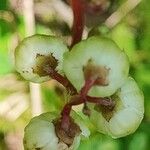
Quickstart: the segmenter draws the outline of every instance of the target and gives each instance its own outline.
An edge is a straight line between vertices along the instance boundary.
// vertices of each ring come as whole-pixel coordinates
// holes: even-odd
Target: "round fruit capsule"
[[[81,137],[84,136],[86,137],[89,136],[89,131],[82,123],[78,122],[80,120],[75,120],[75,123],[73,123],[73,126],[71,131],[69,131],[70,133],[65,134],[63,130],[62,131],[57,121],[58,114],[54,112],[50,112],[52,113],[46,113],[42,114],[39,116],[32,118],[28,125],[27,125],[25,129],[24,140],[24,146],[25,150],[35,150],[39,149],[48,150],[76,150],[78,147],[79,146]],[[65,135],[69,134],[72,136],[67,136]],[[72,132],[75,131],[76,131],[76,133]]]
[[[30,81],[32,82],[36,82],[38,83],[46,81],[50,79],[50,76],[48,72],[50,72],[51,71],[46,71],[47,69],[52,70],[58,71],[59,73],[63,74],[62,68],[63,54],[64,52],[68,51],[67,47],[66,46],[60,39],[53,36],[42,35],[38,35],[38,34],[26,38],[18,45],[15,51],[15,63],[16,69],[25,79]]]
[[[71,51],[64,54],[64,58],[63,67],[65,74],[70,81],[75,87],[79,92],[84,85],[86,80],[93,79],[98,79],[95,82],[94,86],[92,87],[88,93],[88,95],[98,97],[104,97],[109,96],[116,92],[116,90],[120,88],[127,78],[129,69],[129,63],[128,58],[124,52],[124,51],[119,48],[112,40],[105,38],[104,38],[97,36],[93,36],[88,39],[81,42],[73,47]]]
[[[116,103],[114,109],[112,110],[111,111],[104,107],[100,106],[98,106],[90,105],[91,109],[91,114],[90,119],[93,124],[94,124],[98,131],[104,134],[107,134],[114,138],[117,138],[125,136],[130,134],[134,132],[139,126],[143,118],[144,114],[144,98],[143,94],[136,83],[133,78],[129,77],[128,79],[120,89],[111,97],[115,102]]]

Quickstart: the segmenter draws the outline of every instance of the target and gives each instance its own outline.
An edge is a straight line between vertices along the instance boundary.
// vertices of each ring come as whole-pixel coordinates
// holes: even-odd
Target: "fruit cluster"
[[[77,149],[80,142],[80,138],[84,136],[88,137],[90,133],[80,117],[75,114],[75,112],[71,112],[72,105],[84,104],[83,111],[84,114],[89,116],[89,119],[95,127],[98,132],[109,135],[114,138],[122,137],[131,134],[137,129],[143,118],[144,110],[144,98],[142,93],[134,79],[129,76],[129,61],[127,56],[124,51],[119,48],[112,40],[98,36],[94,36],[82,41],[75,45],[69,50],[65,44],[58,38],[53,36],[38,35],[34,35],[23,40],[16,49],[15,54],[15,62],[17,71],[27,80],[40,83],[51,79],[52,78],[56,80],[66,87],[71,98],[69,102],[64,107],[60,115],[53,112],[41,115],[31,120],[25,130],[24,143],[26,149],[38,149],[42,148],[46,150],[52,149],[53,150]]]

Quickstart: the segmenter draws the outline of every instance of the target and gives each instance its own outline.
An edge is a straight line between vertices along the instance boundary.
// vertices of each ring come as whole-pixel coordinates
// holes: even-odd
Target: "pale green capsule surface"
[[[51,149],[53,150],[57,150],[57,145],[59,140],[56,135],[54,126],[52,122],[52,120],[56,118],[55,114],[46,113],[39,116],[33,118],[26,127],[25,129],[24,138],[24,146],[25,150],[35,150],[39,148],[40,149],[47,150]]]
[[[88,95],[93,96],[102,97],[109,96],[116,92],[116,90],[120,88],[127,78],[129,69],[129,63],[127,55],[111,40],[106,38],[102,38],[98,36],[94,37],[91,37],[86,40],[82,41],[78,44],[73,47],[71,51],[64,54],[64,58],[63,67],[65,74],[70,81],[76,88],[79,92],[83,86],[85,82],[85,78],[83,69],[88,66],[87,65],[89,61],[95,66],[100,68],[99,70],[100,74],[99,75],[100,80],[102,75],[103,76],[104,69],[107,73],[106,74],[107,85],[94,85],[89,92]]]
[[[115,96],[111,98],[116,102],[116,105],[112,113],[111,112],[111,116],[108,120],[104,114],[102,114],[102,111],[97,111],[96,108],[95,110],[93,105],[94,104],[90,105],[91,110],[91,114],[90,119],[100,133],[107,134],[114,138],[118,138],[126,136],[136,131],[136,130],[139,126],[143,118],[144,114],[144,97],[142,92],[139,88],[137,84],[133,78],[129,77],[128,79],[122,86],[115,95]]]
[[[63,56],[64,52],[68,51],[67,47],[66,46],[60,39],[53,36],[41,35],[37,34],[26,38],[19,44],[15,51],[15,62],[16,70],[27,80],[38,83],[46,81],[50,79],[50,76],[43,71],[45,66],[47,67],[51,66],[57,71],[62,74],[63,74],[62,67]]]

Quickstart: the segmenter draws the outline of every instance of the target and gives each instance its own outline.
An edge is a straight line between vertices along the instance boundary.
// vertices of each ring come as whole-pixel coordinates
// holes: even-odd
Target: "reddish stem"
[[[88,97],[87,98],[87,94],[90,89],[94,84],[96,80],[97,79],[89,79],[87,80],[86,80],[85,84],[78,95],[73,96],[70,102],[65,105],[63,109],[61,115],[62,115],[61,122],[62,120],[61,124],[62,128],[67,131],[69,129],[70,123],[70,113],[73,105],[78,105],[84,103],[86,103],[86,100],[90,101],[88,102],[96,103],[104,105],[107,104],[103,98],[103,102],[97,102],[101,100],[100,99],[96,99]],[[71,0],[71,4],[73,12],[74,18],[73,22],[72,35],[72,40],[71,47],[75,46],[74,45],[82,40],[82,36],[85,22],[85,7],[84,0]],[[74,94],[77,94],[77,92],[73,86],[68,80],[68,79],[63,77],[55,72],[53,78],[55,79],[67,88],[68,87],[74,91]]]
[[[86,97],[88,92],[93,85],[96,80],[90,78],[86,80],[85,79],[85,83],[83,87],[78,95],[73,96],[69,103],[66,104],[63,109],[61,114],[62,116],[62,120],[61,124],[62,128],[66,131],[69,129],[70,123],[70,114],[72,107],[72,106],[77,105],[84,103],[85,107],[86,105],[87,98]]]
[[[61,84],[70,92],[72,92],[69,94],[73,95],[77,93],[76,89],[74,87],[67,78],[61,75],[55,71],[54,71],[52,75],[51,76],[52,78],[56,80]]]
[[[61,113],[62,116],[61,121],[62,119],[61,126],[66,132],[69,128],[70,124],[70,115],[72,107],[72,106],[82,104],[83,102],[83,101],[80,97],[79,95],[76,95],[72,97],[69,103],[66,104],[63,109]]]
[[[61,126],[64,131],[67,131],[69,129],[70,123],[70,116],[69,118],[72,107],[70,104],[66,104],[63,109],[61,115],[62,115],[61,122]]]
[[[70,115],[72,107],[72,106],[79,105],[85,103],[85,100],[80,96],[82,95],[76,95],[72,97],[69,103],[66,104],[63,109],[61,113],[62,118],[61,119],[62,123],[61,121],[61,126],[66,132],[69,128],[70,124]],[[115,105],[113,101],[112,100],[108,98],[94,97],[86,96],[86,101],[92,103],[97,104],[108,107],[109,108],[113,108]]]
[[[44,69],[49,75],[52,79],[54,79],[64,86],[70,93],[72,95],[76,94],[77,92],[77,91],[67,78],[63,76],[53,69],[48,67],[45,67]]]
[[[86,82],[85,83],[83,87],[80,92],[81,97],[84,99],[85,99],[85,98],[88,93],[88,92],[95,82],[97,80],[89,79],[84,81]]]
[[[108,98],[94,97],[87,96],[87,102],[92,103],[98,104],[108,107],[114,107],[115,105],[114,101],[111,100],[113,99]]]
[[[73,12],[74,18],[72,32],[73,32],[72,35],[72,40],[71,47],[77,43],[81,41],[82,37],[82,33],[83,33],[85,18],[84,20],[84,6],[82,0],[71,0],[71,4]]]

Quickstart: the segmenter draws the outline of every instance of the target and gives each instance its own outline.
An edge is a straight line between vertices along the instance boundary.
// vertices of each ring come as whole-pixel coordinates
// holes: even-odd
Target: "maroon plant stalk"
[[[61,113],[61,126],[65,131],[69,130],[70,122],[70,115],[72,107],[72,106],[79,105],[85,103],[85,100],[79,95],[74,95],[69,102],[69,103],[66,104],[63,109]],[[85,97],[87,102],[102,105],[100,106],[105,106],[109,108],[113,108],[115,105],[116,104],[112,101],[113,100],[108,98],[94,97],[87,96]]]
[[[70,115],[72,107],[72,106],[79,105],[83,103],[83,101],[80,97],[79,95],[76,95],[72,97],[69,103],[65,104],[65,105],[61,113],[62,118],[61,119],[61,126],[66,132],[69,128],[70,124],[70,118],[71,120]]]
[[[94,84],[94,82],[97,80],[95,79],[90,78],[87,80],[85,80],[85,83],[83,87],[78,95],[73,96],[69,103],[66,104],[63,109],[61,114],[62,116],[62,120],[61,124],[62,123],[61,125],[63,129],[67,131],[69,129],[70,119],[70,114],[72,107],[72,106],[77,105],[84,103],[86,106],[87,97],[86,99],[87,94],[90,89]]]
[[[87,97],[87,102],[92,103],[99,104],[104,106],[113,108],[115,105],[115,103],[112,99],[108,98],[100,98],[102,97],[98,98],[100,97],[95,97],[87,96],[86,99]]]
[[[77,43],[81,41],[82,37],[82,35],[84,27],[85,22],[84,9],[83,1],[81,0],[71,0],[71,4],[73,12],[74,18],[73,22],[72,35],[72,40],[71,47]]]
[[[47,74],[48,73],[51,78],[54,79],[64,86],[71,95],[77,94],[77,90],[75,88],[66,77],[63,76],[53,69],[49,67],[45,67],[44,70],[44,72],[45,70]]]
[[[61,75],[55,71],[54,71],[53,75],[51,75],[52,78],[56,80],[65,87],[70,94],[73,95],[77,93],[76,89],[74,87],[67,78]]]
[[[112,100],[107,98],[98,98],[87,96],[87,94],[90,89],[94,84],[97,78],[97,77],[93,79],[91,78],[90,78],[85,81],[85,85],[84,85],[79,93],[78,94],[76,90],[74,87],[69,81],[66,77],[64,77],[59,74],[54,70],[51,70],[54,72],[49,72],[49,73],[53,79],[55,79],[63,85],[68,90],[72,92],[73,94],[71,95],[73,95],[69,102],[64,106],[62,111],[61,114],[61,126],[63,130],[67,132],[69,129],[71,121],[69,120],[71,119],[70,115],[72,107],[72,106],[82,104],[86,104],[86,102],[93,103],[108,107],[113,108],[114,104]],[[71,0],[71,4],[73,12],[74,18],[72,32],[72,40],[71,47],[75,46],[74,45],[82,40],[82,36],[85,22],[85,7],[84,0]]]
[[[87,94],[90,89],[94,84],[96,80],[90,78],[87,80],[85,80],[85,84],[81,90],[80,92],[80,96],[85,100],[87,99],[85,99],[87,95]]]
[[[85,83],[83,87],[82,87],[80,92],[79,93],[79,94],[72,96],[72,97],[69,102],[65,105],[61,113],[61,126],[65,131],[69,130],[70,122],[70,114],[72,107],[72,106],[82,104],[84,103],[85,108],[88,109],[87,104],[86,106],[86,102],[97,104],[108,107],[108,108],[113,109],[113,108],[115,105],[113,101],[109,98],[93,97],[87,96],[88,92],[95,83],[97,79],[97,77],[94,78],[90,77],[85,81]]]

